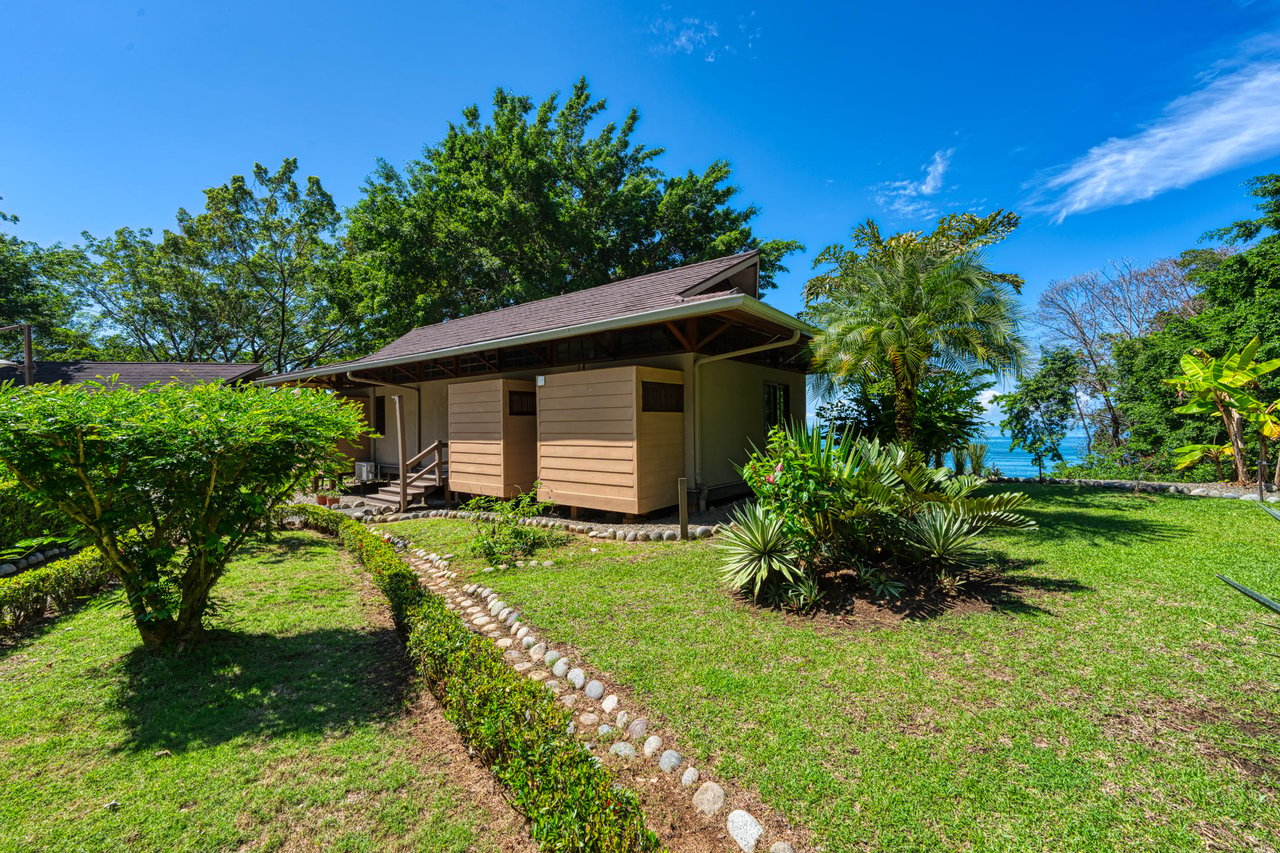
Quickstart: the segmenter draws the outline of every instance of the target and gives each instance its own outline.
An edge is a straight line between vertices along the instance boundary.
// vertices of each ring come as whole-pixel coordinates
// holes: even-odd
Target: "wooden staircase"
[[[387,485],[381,487],[375,492],[362,496],[362,500],[376,505],[403,512],[412,504],[425,501],[426,496],[438,489],[447,488],[447,442],[436,441],[410,459],[404,459],[402,453],[398,475]]]

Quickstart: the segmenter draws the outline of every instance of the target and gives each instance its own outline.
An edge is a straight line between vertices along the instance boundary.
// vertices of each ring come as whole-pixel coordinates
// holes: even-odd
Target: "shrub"
[[[975,565],[981,557],[978,538],[984,530],[997,527],[1032,528],[1034,522],[1017,511],[1028,501],[1023,493],[1006,493],[979,497],[976,492],[986,481],[972,475],[954,476],[946,469],[928,467],[923,456],[907,446],[870,439],[821,435],[800,425],[772,430],[765,450],[755,452],[742,472],[756,494],[763,513],[776,517],[799,555],[801,566],[808,574],[850,565],[879,593],[900,591],[902,579],[954,587],[957,577]]]
[[[190,387],[176,384],[144,388],[88,383],[81,385],[0,386],[0,466],[7,467],[44,510],[61,512],[85,539],[94,543],[123,585],[136,626],[147,646],[187,642],[199,635],[211,591],[240,545],[264,527],[274,507],[292,498],[302,482],[341,463],[337,440],[357,438],[364,426],[360,411],[319,390],[211,384]]]
[[[51,600],[60,612],[68,612],[86,597],[103,589],[111,579],[111,567],[96,548],[89,547],[78,553],[7,578],[0,578],[0,630],[11,634],[44,615]]]
[[[775,599],[782,584],[795,582],[802,576],[780,517],[772,514],[760,504],[754,504],[739,510],[732,516],[732,524],[721,536],[717,546],[723,553],[722,578],[731,587],[742,589],[758,600],[764,595]]]
[[[0,470],[0,562],[6,562],[10,556],[23,556],[40,542],[64,540],[72,531],[62,516],[46,514],[34,503],[28,490],[4,472]]]
[[[426,590],[389,544],[359,523],[336,512],[313,505],[295,505],[282,510],[282,515],[299,518],[308,526],[337,536],[372,574],[377,585],[388,598],[401,636],[407,636],[410,657],[464,741],[510,791],[512,804],[530,821],[531,836],[544,851],[600,851],[604,853],[642,853],[658,849],[657,839],[647,830],[636,794],[616,786],[611,772],[596,763],[590,753],[567,732],[570,716],[542,685],[519,675],[503,662],[494,644],[470,631],[439,597]]]
[[[554,544],[561,538],[560,534],[526,524],[527,520],[544,512],[551,506],[551,502],[539,502],[536,498],[538,484],[528,491],[508,500],[485,496],[476,496],[463,505],[476,529],[476,535],[470,546],[473,553],[491,562],[512,561],[519,558],[532,556],[538,549]]]

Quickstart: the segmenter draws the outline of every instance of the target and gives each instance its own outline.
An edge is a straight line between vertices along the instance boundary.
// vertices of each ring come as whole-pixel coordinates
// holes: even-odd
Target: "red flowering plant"
[[[775,427],[770,431],[764,451],[756,449],[741,470],[745,481],[755,494],[763,510],[780,520],[785,534],[805,564],[819,562],[828,550],[834,532],[833,521],[841,499],[834,480],[822,462],[822,453],[815,454],[810,442],[802,438],[808,434],[800,430]]]

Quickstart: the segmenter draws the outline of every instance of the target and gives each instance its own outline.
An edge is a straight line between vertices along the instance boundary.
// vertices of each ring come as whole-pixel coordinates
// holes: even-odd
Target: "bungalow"
[[[405,507],[434,489],[510,498],[540,482],[539,498],[570,507],[643,515],[676,504],[681,481],[698,504],[743,490],[737,467],[773,424],[805,418],[808,325],[758,299],[759,256],[751,251],[415,329],[365,358],[256,380],[261,384],[321,386],[361,402],[377,436],[347,450],[362,478],[392,480],[379,494],[384,502]]]

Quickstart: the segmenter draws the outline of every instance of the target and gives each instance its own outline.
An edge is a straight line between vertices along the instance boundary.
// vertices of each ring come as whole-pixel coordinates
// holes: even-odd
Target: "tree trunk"
[[[1259,501],[1263,501],[1266,496],[1266,485],[1267,479],[1266,475],[1268,460],[1268,443],[1266,437],[1259,435],[1260,444],[1258,462],[1258,495]]]
[[[916,387],[903,377],[895,376],[895,428],[898,440],[905,443],[912,443],[914,436],[914,422],[916,410]]]
[[[1220,403],[1219,407],[1226,425],[1233,451],[1233,458],[1237,483],[1241,485],[1247,485],[1249,477],[1239,414],[1233,410],[1225,410]]]

